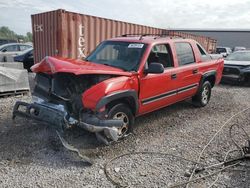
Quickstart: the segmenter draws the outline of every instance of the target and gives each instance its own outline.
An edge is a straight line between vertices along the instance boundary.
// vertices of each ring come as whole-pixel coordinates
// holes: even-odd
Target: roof
[[[160,36],[136,36],[128,37],[124,36],[126,37],[118,37],[110,39],[108,40],[111,41],[116,41],[133,42],[138,42],[150,44],[160,42],[168,42],[170,40],[175,40],[180,41],[178,40],[190,41],[194,41],[191,39],[186,39],[178,37],[174,37],[168,36],[164,37]]]
[[[22,45],[33,46],[29,44],[17,43],[8,43],[3,45],[2,46],[1,44],[0,49],[8,46],[15,45]]]

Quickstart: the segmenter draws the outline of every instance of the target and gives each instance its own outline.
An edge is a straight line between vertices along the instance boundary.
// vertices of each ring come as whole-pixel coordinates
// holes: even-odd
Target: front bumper
[[[224,66],[224,68],[222,78],[222,82],[242,82],[246,81],[246,78],[249,74],[250,76],[250,70],[235,66]]]
[[[58,105],[50,103],[44,102],[35,102],[30,104],[25,102],[17,101],[14,107],[13,112],[13,119],[18,116],[43,122],[54,126],[60,129],[62,129],[73,126],[77,126],[86,130],[93,133],[97,133],[104,132],[105,136],[113,140],[113,141],[117,141],[119,137],[119,128],[123,126],[123,120],[115,120],[111,119],[103,120],[100,119],[94,115],[86,113],[81,113],[81,119],[77,120],[69,116],[63,105]]]

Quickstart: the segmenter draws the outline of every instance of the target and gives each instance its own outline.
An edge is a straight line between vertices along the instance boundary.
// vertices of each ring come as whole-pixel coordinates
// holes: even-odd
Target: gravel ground
[[[14,123],[11,118],[11,113],[16,100],[31,101],[31,96],[20,96],[4,98],[0,98],[0,187],[84,187],[88,188],[97,187],[115,187],[107,177],[104,170],[105,164],[111,159],[122,154],[141,151],[154,153],[142,153],[125,155],[111,161],[107,166],[107,174],[116,182],[127,187],[166,187],[189,179],[188,175],[194,163],[168,154],[172,154],[194,161],[198,159],[199,153],[223,123],[236,113],[250,106],[250,88],[224,85],[214,87],[210,104],[203,108],[194,108],[189,101],[181,102],[142,117],[137,118],[134,128],[134,134],[121,141],[110,146],[104,146],[97,142],[94,135],[78,129],[66,132],[64,138],[71,144],[78,148],[84,154],[93,160],[94,164],[90,166],[80,160],[78,156],[66,150],[62,145],[53,128],[45,124],[19,118],[18,117]],[[236,149],[229,137],[229,126],[235,123],[242,124],[250,135],[250,109],[236,118],[226,126],[208,147],[201,159],[201,163],[209,165],[222,161],[228,151]],[[250,169],[245,166],[238,166],[215,176],[190,184],[190,187],[209,187],[213,181],[217,179],[214,187],[250,187]],[[236,136],[240,143],[244,143],[242,134],[239,132]],[[244,164],[250,166],[247,160]],[[208,172],[213,172],[217,169],[213,169]]]

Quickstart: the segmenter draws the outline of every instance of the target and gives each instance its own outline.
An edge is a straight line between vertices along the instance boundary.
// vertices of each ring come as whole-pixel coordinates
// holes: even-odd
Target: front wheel
[[[119,139],[124,137],[125,136],[132,130],[132,126],[134,122],[134,116],[131,111],[128,105],[122,103],[112,106],[108,113],[108,118],[111,119],[116,119],[123,120],[123,126],[117,130],[119,131],[118,137]]]
[[[202,85],[199,91],[192,99],[193,100],[193,104],[198,107],[202,107],[206,106],[209,102],[211,95],[211,85],[209,81],[205,81]]]

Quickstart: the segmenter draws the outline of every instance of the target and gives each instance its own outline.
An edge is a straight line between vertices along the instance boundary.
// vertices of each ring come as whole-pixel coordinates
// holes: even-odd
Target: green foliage
[[[33,36],[31,32],[27,32],[26,35],[27,38],[29,42],[32,42],[33,40]]]
[[[22,40],[24,42],[32,42],[32,34],[31,32],[27,32],[26,36],[22,35],[19,35],[15,33],[15,32],[11,30],[7,27],[6,26],[2,26],[1,28],[0,26],[0,39],[4,39],[19,40],[19,41]]]

